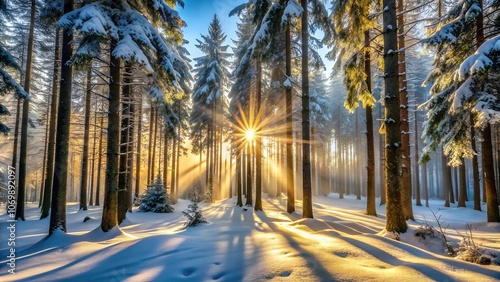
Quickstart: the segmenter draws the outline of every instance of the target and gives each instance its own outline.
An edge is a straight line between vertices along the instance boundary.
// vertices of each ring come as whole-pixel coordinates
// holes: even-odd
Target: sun
[[[256,134],[254,129],[248,129],[245,133],[245,138],[250,141],[254,139],[255,135]]]

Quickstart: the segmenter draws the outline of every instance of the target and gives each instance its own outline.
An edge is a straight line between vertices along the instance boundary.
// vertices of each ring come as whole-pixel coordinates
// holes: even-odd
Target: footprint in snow
[[[195,268],[191,267],[187,267],[189,268],[186,268],[182,270],[182,274],[187,277],[188,276],[192,275],[195,271]]]

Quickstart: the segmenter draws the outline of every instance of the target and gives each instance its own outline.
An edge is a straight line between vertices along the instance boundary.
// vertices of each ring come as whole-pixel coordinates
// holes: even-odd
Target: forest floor
[[[478,265],[447,256],[441,239],[437,238],[423,240],[413,235],[414,230],[427,223],[438,227],[431,210],[437,212],[451,244],[456,247],[467,231],[466,224],[472,224],[474,242],[500,258],[500,223],[486,223],[486,213],[466,208],[443,208],[443,201],[430,201],[430,208],[414,206],[415,221],[408,221],[410,229],[397,240],[385,233],[385,208],[377,205],[378,217],[364,215],[366,201],[347,196],[342,200],[334,193],[328,197],[314,197],[314,219],[301,219],[301,202],[297,201],[297,213],[287,214],[286,209],[286,198],[263,197],[264,212],[255,212],[250,208],[235,207],[235,198],[201,205],[203,213],[209,222],[186,230],[183,226],[185,219],[180,212],[187,209],[189,201],[181,200],[175,205],[175,212],[170,214],[130,212],[120,227],[104,234],[99,227],[102,208],[92,206],[86,211],[78,211],[78,203],[67,204],[68,234],[57,232],[47,240],[48,219],[38,220],[39,214],[35,204],[27,204],[27,221],[16,223],[16,257],[15,274],[8,273],[7,256],[9,252],[6,239],[7,215],[0,216],[1,241],[0,248],[0,281],[230,281],[412,281],[498,281],[500,277],[500,265]],[[87,215],[93,219],[82,222]]]

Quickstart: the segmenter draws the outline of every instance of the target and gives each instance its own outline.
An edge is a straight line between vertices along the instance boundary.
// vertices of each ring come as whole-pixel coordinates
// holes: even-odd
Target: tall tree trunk
[[[92,155],[91,170],[91,175],[90,188],[89,201],[89,205],[92,206],[94,205],[94,197],[95,170],[96,157],[95,155],[96,149],[97,121],[97,95],[94,102],[95,108],[94,114],[93,135]]]
[[[44,150],[44,152],[42,162],[43,163],[42,168],[42,177],[41,181],[40,194],[38,208],[40,208],[42,204],[43,198],[45,178],[46,167],[47,161],[48,139],[50,127],[49,122],[49,118],[47,118],[45,126]],[[45,113],[46,117],[50,117],[50,107],[51,103],[47,102],[47,108]],[[47,100],[53,100],[51,99],[53,98],[48,95]]]
[[[366,106],[366,117],[367,151],[367,199],[366,214],[369,215],[377,216],[375,200],[376,196],[375,185],[375,165],[374,142],[374,134],[373,121],[372,106]],[[369,92],[372,93],[371,68],[370,43],[369,29],[364,34],[365,45],[364,60],[365,58],[364,65],[365,81]]]
[[[447,164],[447,159],[443,152],[441,155],[442,159],[441,160],[442,164],[443,184],[445,204],[445,207],[450,207],[450,192],[452,189],[451,176],[451,172]]]
[[[308,0],[302,0],[301,4],[303,9],[301,26],[302,46],[302,141],[302,150],[303,154],[302,158],[303,170],[303,218],[313,218],[311,176],[310,143],[310,113],[309,104],[310,100],[309,93],[309,69],[308,50],[309,46],[308,41]]]
[[[126,202],[128,212],[132,212],[133,204],[133,175],[134,153],[133,145],[134,141],[135,107],[135,100],[133,99],[132,86],[130,86],[129,97],[130,95],[129,113],[130,117],[129,118],[128,140],[127,151],[127,182],[126,180],[127,185],[126,187],[127,191]],[[132,78],[129,82],[132,83]],[[132,69],[129,70],[132,71]]]
[[[242,199],[242,164],[241,166],[242,160],[241,161],[242,155],[242,148],[237,143],[236,150],[236,174],[237,180],[236,178],[237,192],[237,206],[241,207],[243,206]]]
[[[54,167],[54,174],[52,190],[49,235],[51,235],[55,230],[59,229],[66,233],[66,202],[67,184],[68,162],[69,137],[70,133],[71,101],[73,74],[73,70],[71,65],[69,65],[72,55],[72,48],[70,44],[73,40],[73,35],[72,31],[66,30],[63,32],[61,58],[61,78],[59,87],[60,91],[57,114],[56,145]],[[64,0],[64,15],[73,10],[74,0]]]
[[[176,179],[175,175],[176,167],[176,158],[175,158],[177,151],[176,152],[177,146],[177,139],[178,137],[176,133],[176,126],[174,126],[174,135],[172,145],[172,157],[171,182],[171,194],[172,202],[176,204],[177,198],[174,196],[178,193],[175,189],[176,185]]]
[[[121,86],[121,73],[120,58],[111,55],[110,70],[109,98],[108,115],[107,140],[106,168],[105,173],[106,177],[105,184],[105,197],[101,225],[102,231],[106,232],[118,225],[118,192],[119,188],[118,184],[119,168],[120,142],[121,100],[120,102]],[[112,51],[116,46],[116,42],[113,38],[110,45]]]
[[[428,191],[427,174],[427,165],[428,164],[424,163],[422,165],[422,178],[423,188],[424,198],[426,203],[426,207],[429,207],[429,195]]]
[[[385,145],[384,147],[385,141],[385,136],[384,135],[379,133],[379,151],[380,159],[379,163],[380,191],[380,204],[381,206],[386,204],[385,173]],[[380,127],[384,125],[384,117],[385,113],[382,113],[383,106],[381,105],[380,104],[379,111],[380,124],[379,127]],[[381,90],[380,96],[381,95],[380,99],[383,99],[383,94]]]
[[[155,169],[156,151],[158,135],[158,113],[159,109],[155,107],[154,116],[154,123],[153,140],[152,149],[151,162],[150,167],[151,165],[150,178],[150,182],[154,182],[156,177],[155,176]]]
[[[21,139],[19,168],[17,196],[16,215],[15,219],[20,219],[24,221],[25,219],[24,211],[27,173],[27,155],[28,145],[29,107],[29,99],[24,99],[23,104],[23,113],[21,127]],[[35,0],[31,0],[31,5],[30,28],[29,32],[27,56],[25,76],[24,89],[28,93],[30,93],[30,89],[32,74],[34,39],[34,33],[36,1]]]
[[[247,172],[246,173],[246,201],[245,205],[248,206],[253,206],[253,202],[252,187],[253,189],[252,178],[252,140],[247,140],[246,145],[246,168]]]
[[[474,206],[474,210],[482,211],[481,210],[481,203],[480,198],[481,194],[480,189],[479,172],[478,159],[477,154],[474,154],[473,157],[472,161],[473,173],[473,180]],[[476,148],[476,144],[475,131],[473,124],[471,127],[472,144],[472,148],[474,152],[477,152]]]
[[[95,205],[98,206],[100,205],[101,175],[102,158],[103,152],[102,154],[103,140],[103,131],[102,129],[104,125],[104,118],[102,113],[100,116],[100,127],[99,140],[98,155],[97,176],[97,181],[95,195]],[[101,100],[101,112],[103,103]]]
[[[419,144],[418,123],[418,107],[419,106],[415,105],[415,109],[414,116],[415,119],[414,124],[414,138],[415,158],[414,162],[415,180],[414,187],[416,198],[416,205],[418,206],[422,206],[421,201],[420,185],[419,166]],[[415,96],[414,94],[415,98],[416,100],[416,94]]]
[[[403,211],[405,220],[414,220],[412,205],[412,193],[411,170],[411,155],[410,150],[408,104],[407,78],[406,73],[405,39],[404,20],[404,13],[403,0],[397,0],[397,20],[398,48],[399,46],[398,55],[399,86],[400,104],[400,124],[402,148],[401,147],[402,166],[401,187]]]
[[[181,164],[179,158],[180,160],[181,154],[181,143],[180,138],[177,142],[177,151],[175,165],[175,198],[177,199],[179,196],[179,180],[180,168]],[[180,126],[179,126],[177,130],[179,131],[179,136],[181,136],[181,132],[180,131],[182,130]]]
[[[257,73],[256,76],[256,97],[257,103],[256,107],[258,112],[256,117],[255,124],[257,128],[255,128],[256,132],[255,137],[255,156],[256,194],[255,204],[254,209],[257,211],[263,211],[262,204],[262,150],[261,119],[262,107],[261,103],[262,89],[262,66],[260,60],[256,64]]]
[[[458,203],[457,207],[466,207],[465,201],[466,201],[467,186],[466,181],[466,172],[465,163],[463,159],[462,158],[462,163],[459,167],[459,181],[460,179],[459,186],[460,190],[459,192]]]
[[[56,133],[57,110],[57,106],[59,103],[59,91],[58,87],[59,81],[59,77],[61,49],[60,50],[61,42],[61,31],[56,28],[56,36],[54,52],[54,66],[53,70],[54,74],[52,78],[52,97],[50,103],[50,120],[49,140],[47,146],[47,160],[45,181],[43,185],[43,194],[42,207],[40,219],[45,218],[49,216],[50,204],[50,199],[52,195],[52,184],[54,177],[54,157]]]
[[[487,207],[487,222],[500,222],[500,215],[499,211],[497,193],[495,184],[493,160],[491,125],[488,123],[486,127],[482,131],[482,136],[483,140],[481,144],[482,151],[482,155],[483,175],[485,182],[486,197]]]
[[[286,30],[285,48],[286,52],[286,64],[285,69],[286,78],[289,83],[285,90],[286,110],[286,176],[287,198],[287,212],[291,213],[295,211],[295,196],[293,161],[293,124],[292,101],[292,69],[291,52],[292,54],[291,45],[291,29],[290,25],[287,25]]]
[[[147,168],[148,166],[147,175],[147,184],[151,183],[151,172],[152,168],[151,165],[152,159],[152,155],[153,137],[153,133],[155,116],[154,111],[155,113],[155,109],[153,105],[153,101],[151,99],[150,110],[150,116],[149,129],[149,133],[148,140],[149,138],[148,151],[148,161]]]
[[[80,205],[79,209],[87,210],[87,198],[88,184],[89,152],[90,128],[90,123],[92,90],[92,63],[90,63],[88,67],[86,81],[86,98],[84,124],[83,152],[82,155],[81,179],[80,186]]]
[[[168,147],[169,143],[168,142],[169,129],[166,125],[165,127],[164,138],[165,139],[164,143],[163,162],[164,163],[163,168],[163,179],[166,186],[167,186],[168,180]],[[171,187],[170,187],[171,189],[173,188]]]
[[[143,110],[142,101],[142,95],[138,93],[137,92],[138,98],[138,105],[139,105],[137,117],[137,145],[136,168],[135,166],[136,174],[135,187],[134,196],[137,198],[139,195],[140,190],[141,174],[141,158],[142,136],[142,108]]]
[[[398,73],[398,58],[397,53],[398,47],[396,13],[396,0],[384,0],[383,3],[384,10],[383,14],[384,38],[384,53],[385,111],[385,118],[384,120],[386,129],[385,138],[385,181],[387,197],[386,210],[386,230],[390,232],[405,233],[407,230],[407,226],[403,212],[403,208],[401,198],[402,185],[400,176],[401,168],[401,140],[400,117],[400,105]]]
[[[128,195],[127,189],[128,185],[127,180],[128,179],[127,175],[129,171],[127,167],[129,155],[129,145],[128,147],[129,135],[130,116],[131,94],[131,66],[129,62],[126,62],[123,74],[122,73],[123,83],[123,87],[121,87],[121,91],[122,95],[121,99],[122,111],[121,122],[119,152],[120,150],[119,159],[118,191],[118,224],[121,224],[126,217],[126,213],[128,208],[127,193]]]

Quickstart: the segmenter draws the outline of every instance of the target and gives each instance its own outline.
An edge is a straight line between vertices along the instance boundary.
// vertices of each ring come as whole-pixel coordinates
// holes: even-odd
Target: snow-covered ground
[[[385,209],[378,206],[378,218],[364,215],[365,201],[349,197],[342,199],[333,194],[328,197],[314,197],[315,219],[301,219],[301,207],[298,201],[297,213],[286,214],[286,200],[282,198],[263,198],[265,212],[255,212],[251,209],[235,207],[235,199],[224,200],[210,205],[202,204],[203,212],[209,223],[187,229],[183,228],[184,218],[181,213],[190,202],[181,200],[175,206],[175,212],[170,214],[141,213],[137,212],[127,214],[127,219],[121,226],[105,234],[99,229],[101,207],[89,207],[89,211],[79,211],[76,202],[68,205],[68,234],[58,233],[44,241],[48,226],[48,219],[38,220],[39,214],[36,206],[28,204],[26,222],[16,222],[16,274],[9,274],[7,262],[8,248],[6,240],[7,215],[0,216],[1,241],[0,248],[0,281],[229,281],[264,281],[268,280],[307,281],[494,281],[500,280],[500,266],[492,265],[482,266],[447,257],[440,239],[421,241],[412,232],[424,223],[437,225],[429,208],[413,206],[416,222],[409,221],[410,230],[398,241],[390,238],[383,231],[385,224]],[[475,211],[470,208],[442,208],[442,201],[431,201],[431,209],[440,216],[448,238],[455,245],[466,232],[465,224],[472,224],[474,241],[500,257],[500,223],[485,223],[487,213]],[[86,215],[94,218],[84,223]]]

